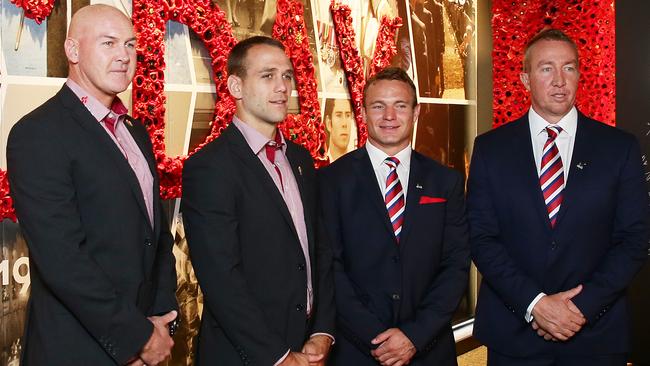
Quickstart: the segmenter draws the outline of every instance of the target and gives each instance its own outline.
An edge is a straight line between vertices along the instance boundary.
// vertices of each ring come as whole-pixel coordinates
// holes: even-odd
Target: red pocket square
[[[443,203],[447,201],[447,199],[438,197],[421,196],[419,202],[419,204],[424,204],[439,203]]]

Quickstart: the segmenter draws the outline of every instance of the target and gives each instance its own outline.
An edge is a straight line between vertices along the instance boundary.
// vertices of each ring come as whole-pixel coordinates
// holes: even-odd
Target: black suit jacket
[[[459,173],[446,168],[416,152],[412,152],[404,222],[399,244],[396,242],[381,193],[366,148],[360,148],[346,155],[321,171],[321,187],[324,217],[334,250],[334,271],[339,334],[332,359],[335,365],[378,365],[369,352],[375,348],[370,341],[380,333],[391,327],[399,327],[417,348],[417,353],[410,365],[456,365],[455,346],[450,321],[467,286],[469,262],[468,230],[465,215],[463,180]],[[419,203],[427,198],[439,198],[437,203]]]
[[[331,251],[319,224],[317,186],[312,158],[306,150],[288,141],[286,153],[300,190],[308,236],[314,294],[313,315],[308,321],[306,311],[307,279],[305,258],[288,209],[280,193],[263,165],[254,154],[236,126],[232,125],[224,130],[221,136],[188,159],[184,166],[182,208],[191,258],[204,294],[205,304],[196,361],[196,365],[273,365],[289,348],[299,352],[310,334],[317,332],[333,334],[334,318],[333,287],[331,273]]]
[[[171,249],[173,241],[162,213],[158,191],[158,181],[151,144],[144,126],[134,120],[127,126],[148,162],[154,178],[154,228],[150,223],[139,183],[127,161],[103,128],[68,87],[64,86],[55,96],[20,120],[10,131],[7,148],[8,171],[15,208],[30,252],[31,295],[28,306],[22,365],[106,365],[123,364],[137,353],[150,337],[154,326],[145,317],[176,309],[174,260]]]
[[[648,204],[638,143],[632,135],[579,115],[571,163],[564,166],[569,174],[555,228],[551,228],[541,191],[533,153],[527,114],[518,120],[478,137],[475,143],[468,188],[468,204],[473,258],[483,277],[479,295],[474,331],[475,336],[489,347],[503,354],[520,357],[563,354],[579,355],[625,353],[628,347],[628,317],[625,296],[626,287],[647,257],[648,241]],[[572,300],[588,320],[583,329],[567,342],[546,342],[523,320],[527,307],[540,292],[551,294],[570,289],[582,283],[585,288]]]

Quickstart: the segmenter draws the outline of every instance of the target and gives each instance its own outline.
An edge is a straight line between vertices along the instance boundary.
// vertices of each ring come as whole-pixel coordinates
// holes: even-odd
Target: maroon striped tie
[[[564,178],[563,166],[561,157],[555,141],[557,137],[562,130],[559,126],[550,126],[546,128],[548,136],[547,140],[544,146],[541,162],[540,179],[540,184],[547,209],[548,216],[552,227],[556,226],[555,225],[558,213],[563,200]]]

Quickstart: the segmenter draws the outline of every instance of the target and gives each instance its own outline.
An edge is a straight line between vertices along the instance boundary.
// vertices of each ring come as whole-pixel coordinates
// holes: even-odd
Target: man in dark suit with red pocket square
[[[412,150],[410,145],[414,126],[419,114],[413,82],[402,69],[388,68],[369,79],[364,90],[363,120],[367,123],[369,136],[367,145],[350,153],[320,171],[323,214],[333,247],[338,330],[337,343],[332,355],[332,365],[456,365],[455,345],[450,321],[467,285],[469,262],[468,230],[465,215],[463,179],[460,174],[437,163]]]

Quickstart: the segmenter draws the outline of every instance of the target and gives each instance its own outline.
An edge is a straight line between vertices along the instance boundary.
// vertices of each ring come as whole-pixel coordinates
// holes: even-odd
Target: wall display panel
[[[34,20],[22,17],[22,10],[8,0],[2,0],[2,4],[0,18],[0,27],[4,60],[8,75],[35,76],[39,76],[43,77],[47,76],[47,20],[39,25]]]
[[[473,53],[475,33],[475,10],[474,1],[438,1],[410,0],[409,4],[410,12],[410,23],[417,70],[417,80],[420,98],[441,98],[465,100],[474,98],[471,83],[473,64]]]
[[[166,64],[165,73],[165,80],[171,84],[191,84],[192,80],[189,60],[188,55],[188,30],[187,26],[173,21],[166,22],[165,47],[165,60]]]
[[[196,93],[194,107],[192,113],[192,124],[189,142],[189,151],[191,151],[201,144],[210,133],[213,114],[213,110],[216,97],[216,94],[212,93]]]
[[[183,154],[185,150],[185,144],[188,121],[190,121],[190,107],[192,100],[192,93],[181,91],[166,91],[165,94],[167,98],[165,107],[166,111],[165,118],[165,141],[166,153],[170,156],[174,156]]]
[[[25,311],[29,293],[29,265],[27,248],[19,229],[18,225],[6,220],[0,224],[0,239],[2,244],[0,250],[0,365],[18,366],[19,358],[22,347],[22,336],[25,318]]]
[[[65,79],[68,68],[61,48],[70,14],[88,2],[84,0],[55,0],[55,7],[50,17],[40,25],[33,24],[33,34],[23,30],[20,48],[29,46],[25,35],[37,40],[29,47],[42,47],[22,58],[8,55],[14,45],[16,33],[12,29],[20,19],[20,11],[7,0],[0,0],[4,9],[11,6],[9,21],[1,24],[2,56],[0,83],[1,106],[0,117],[0,150],[5,151],[7,132],[19,118],[56,93]],[[164,80],[164,143],[166,156],[184,155],[198,147],[211,132],[218,100],[213,75],[212,58],[201,40],[188,25],[165,20],[164,47]],[[336,158],[328,148],[338,143],[340,150],[351,151],[361,140],[354,117],[349,87],[346,79],[329,8],[330,0],[303,1],[306,32],[315,73],[313,82],[318,94],[313,98],[319,104],[314,107],[298,99],[298,90],[294,90],[289,102],[289,113],[296,114],[312,110],[322,131],[314,135],[312,144],[321,143],[317,153],[332,161]],[[442,99],[418,92],[423,111],[414,141],[415,148],[427,154],[439,147],[440,154],[431,156],[456,169],[462,169],[462,156],[468,148],[468,139],[457,137],[468,133],[465,126],[475,124],[475,117],[466,87],[474,88],[465,79],[452,89],[463,90],[463,96],[446,94],[444,89]],[[416,64],[411,32],[412,23],[409,2],[393,0],[365,0],[360,2],[347,1],[351,8],[355,41],[361,61],[362,75],[367,77],[373,55],[377,49],[375,40],[380,30],[381,16],[400,16],[403,25],[395,33],[396,54],[390,60],[391,65],[404,68],[417,81],[417,72],[429,72]],[[178,296],[182,305],[193,309],[185,319],[188,325],[185,335],[179,334],[171,365],[190,365],[202,301],[187,255],[177,202],[169,201],[170,212],[177,241],[174,250],[177,261],[179,291]],[[225,12],[227,20],[232,27],[232,35],[238,40],[259,34],[271,35],[273,21],[280,18],[273,13],[281,0],[214,0],[212,4]],[[450,29],[445,36],[449,46],[458,42],[453,30],[452,8],[472,3],[460,0],[443,0],[444,24]],[[6,220],[1,223],[3,228],[2,247],[13,247],[19,235],[19,226]],[[0,350],[11,360],[12,348],[20,349],[13,331],[12,336],[0,335]],[[26,280],[28,268],[19,261],[23,254],[7,256],[9,268],[20,267],[20,281]],[[92,2],[114,5],[129,15],[132,11],[130,1],[101,0]],[[461,321],[471,314],[472,300],[464,300],[456,319]],[[130,88],[119,96],[133,112],[133,99]],[[435,129],[430,140],[425,135],[427,129]],[[17,315],[24,316],[24,308],[17,307]],[[474,57],[472,48],[468,46],[468,57]],[[0,196],[0,204],[7,206],[7,200]],[[2,315],[2,323],[10,321],[9,316]],[[1,170],[6,167],[2,153]],[[299,125],[308,119],[295,119]],[[42,66],[30,66],[34,60]],[[6,181],[0,175],[0,183]],[[25,24],[33,21],[26,19]]]

